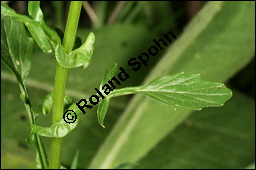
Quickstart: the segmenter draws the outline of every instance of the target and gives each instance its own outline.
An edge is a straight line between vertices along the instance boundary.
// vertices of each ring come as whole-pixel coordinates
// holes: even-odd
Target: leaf
[[[72,123],[68,123],[63,119],[53,124],[49,127],[44,127],[32,124],[31,127],[31,132],[41,136],[47,137],[51,137],[60,138],[65,136],[73,130],[74,130],[77,125],[78,124],[80,120],[80,116],[82,112],[78,109],[75,103],[74,103],[67,109],[69,110],[73,110],[73,112],[71,116],[75,116],[77,118],[73,119],[76,120]],[[66,116],[68,116],[67,114]]]
[[[13,71],[16,76],[16,77],[20,84],[24,87],[24,82],[30,71],[31,65],[31,58],[33,47],[33,39],[28,37],[26,34],[23,24],[11,19],[12,18],[8,17],[1,16],[1,49],[2,47],[1,54],[1,60]]]
[[[246,169],[255,169],[255,163],[252,164],[246,167]]]
[[[107,112],[109,105],[110,99],[111,98],[107,97],[106,98],[100,101],[97,109],[97,114],[98,120],[100,124],[103,128],[105,128],[104,123],[105,116]]]
[[[42,105],[42,111],[44,115],[48,114],[51,110],[53,105],[53,92],[51,93],[49,93],[45,98]],[[69,96],[65,96],[64,99],[64,108],[68,109],[66,108],[68,107],[74,102]]]
[[[104,123],[105,116],[107,112],[109,106],[110,98],[111,97],[105,96],[105,98],[100,101],[98,105],[97,112],[98,122],[99,120],[100,125],[104,128],[105,128]],[[101,81],[99,89],[101,90],[104,85],[108,83],[108,81],[114,77],[116,72],[117,67],[117,63],[114,64],[107,69]]]
[[[191,115],[180,125],[171,133],[167,136],[159,143],[140,161],[140,165],[133,168],[143,169],[154,168],[163,169],[212,169],[240,169],[250,164],[254,160],[255,138],[254,140],[255,133],[254,124],[255,104],[254,100],[246,96],[236,92],[234,92],[234,96],[221,108],[208,108]]]
[[[199,74],[192,74],[178,73],[173,75],[169,75],[157,78],[141,88],[138,92],[143,94],[163,103],[169,104],[175,108],[175,106],[179,106],[186,107],[191,109],[200,110],[204,107],[215,106],[221,106],[232,96],[232,92],[221,83],[202,81]]]
[[[210,81],[215,81],[222,82],[226,81],[231,77],[251,60],[254,53],[255,42],[254,37],[254,2],[208,2],[187,27],[182,34],[167,50],[165,54],[150,73],[144,83],[145,84],[155,79],[156,77],[177,72],[196,73],[200,73],[203,79]],[[162,139],[168,134],[172,132],[192,111],[188,109],[181,108],[174,111],[168,106],[148,99],[140,95],[136,95],[129,104],[126,110],[113,129],[106,140],[101,146],[90,165],[89,168],[112,168],[126,162],[136,162],[143,157]]]
[[[6,16],[8,16],[18,20],[18,21],[22,22],[27,26],[29,31],[36,42],[38,44],[39,48],[41,48],[43,52],[50,53],[52,52],[52,49],[50,44],[43,29],[40,24],[40,23],[35,21],[28,17],[24,15],[17,14],[14,10],[10,8],[5,4],[3,5],[1,2],[1,15]]]
[[[71,164],[71,168],[69,169],[77,169],[78,162],[79,156],[79,150],[77,150],[75,155]]]
[[[113,169],[131,169],[138,165],[137,163],[124,163],[120,165]]]
[[[221,83],[202,81],[199,74],[194,74],[176,73],[178,74],[164,76],[157,78],[144,86],[123,88],[115,90],[104,99],[103,98],[98,107],[97,114],[99,123],[104,127],[103,123],[108,107],[110,98],[135,93],[140,93],[145,95],[158,101],[172,106],[176,111],[176,106],[180,106],[192,109],[199,110],[205,107],[214,106],[221,106],[232,96],[232,92]]]
[[[40,1],[29,1],[28,4],[28,12],[30,16],[31,17],[36,21],[40,22],[44,22],[44,19],[42,10],[40,8]]]
[[[73,68],[82,66],[85,69],[90,63],[92,57],[94,46],[95,39],[95,35],[91,32],[88,36],[84,44],[79,48],[72,51],[71,53],[67,54],[64,48],[61,44],[58,44],[56,48],[56,58],[57,60],[60,64],[61,65],[66,68]]]
[[[9,17],[1,16],[1,48],[2,46],[1,57],[2,61],[14,72],[19,83],[21,92],[20,97],[25,106],[29,119],[29,120],[32,125],[35,121],[33,113],[26,88],[25,83],[26,77],[28,76],[31,66],[31,58],[33,46],[33,40],[27,36],[25,29],[23,24],[18,22],[14,20]],[[40,138],[41,137],[34,135],[31,136],[30,144],[36,149],[37,153],[37,163],[38,167],[46,168],[48,166],[47,157]]]
[[[51,45],[50,44],[47,38],[45,33],[42,28],[40,24],[36,22],[30,22],[26,23],[26,25],[32,36],[37,43],[37,45],[41,48],[43,52],[47,53],[51,53],[52,51]]]
[[[100,84],[100,88],[98,89],[102,89],[102,85],[103,87],[107,82],[108,84],[108,81],[114,77],[116,72],[117,67],[117,63],[114,64],[107,69],[102,79]]]

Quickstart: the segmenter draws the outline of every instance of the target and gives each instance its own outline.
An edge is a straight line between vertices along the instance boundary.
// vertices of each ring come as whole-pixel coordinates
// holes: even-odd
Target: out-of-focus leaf
[[[94,46],[95,39],[95,35],[91,32],[88,36],[84,44],[79,48],[72,51],[71,53],[67,54],[65,49],[64,48],[61,44],[58,44],[56,48],[56,58],[60,65],[61,65],[66,68],[73,68],[81,66],[85,69],[90,63],[92,57]]]
[[[255,169],[255,164],[256,163],[252,164],[245,168],[248,169]]]
[[[254,161],[255,140],[254,135],[255,133],[254,122],[255,105],[253,100],[241,94],[234,92],[234,96],[221,108],[208,108],[194,114],[189,117],[170,134],[166,137],[151,151],[141,160],[139,166],[135,167],[141,169],[153,168],[164,169],[210,169],[242,169],[252,162]]]
[[[120,165],[113,169],[131,169],[139,164],[135,163],[125,163]]]
[[[154,80],[157,77],[173,73],[181,72],[201,74],[202,78],[209,81],[215,81],[222,82],[226,81],[233,75],[250,61],[254,53],[255,42],[254,37],[255,24],[254,6],[255,2],[246,2],[209,2],[204,7],[192,21],[184,32],[171,46],[161,60],[150,73],[144,83]],[[111,133],[98,151],[98,153],[94,158],[89,168],[112,168],[126,162],[136,162],[152,149],[159,141],[169,133],[187,117],[192,111],[188,109],[179,108],[174,112],[170,106],[166,105],[150,100],[139,95],[136,95],[131,102],[117,124],[116,124]]]
[[[77,150],[75,155],[71,164],[71,168],[69,169],[77,169],[78,162],[79,158],[79,150]]]

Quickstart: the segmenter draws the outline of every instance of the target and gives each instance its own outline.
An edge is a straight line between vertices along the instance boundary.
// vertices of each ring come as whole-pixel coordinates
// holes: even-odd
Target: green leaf
[[[16,76],[17,79],[22,86],[24,86],[24,82],[30,71],[31,65],[31,58],[33,47],[33,39],[28,37],[26,34],[25,28],[24,28],[23,24],[11,19],[12,18],[8,17],[1,16],[1,60],[13,71]]]
[[[98,89],[102,89],[103,86],[107,83],[108,83],[108,81],[114,77],[116,72],[117,67],[117,63],[114,64],[107,69],[106,72],[105,72],[100,84],[100,88]]]
[[[246,169],[255,169],[255,163],[252,164],[246,167]]]
[[[17,19],[17,21],[23,22],[28,28],[29,31],[36,42],[38,44],[39,48],[41,48],[43,52],[50,53],[52,52],[52,50],[51,46],[43,29],[40,23],[36,21],[35,21],[28,17],[24,15],[17,14],[14,10],[10,8],[5,4],[1,4],[1,15],[5,16],[9,16],[15,19]],[[39,14],[34,14],[37,15]],[[34,17],[36,17],[35,15]],[[36,19],[38,19],[37,17]],[[31,10],[30,11],[31,13]]]
[[[199,74],[193,74],[177,73],[179,74],[169,75],[157,78],[151,82],[144,86],[138,91],[141,93],[163,103],[169,104],[175,108],[175,106],[179,106],[186,107],[191,109],[200,110],[204,107],[215,106],[222,106],[232,95],[232,91],[225,87],[224,83],[209,82],[201,80]]]
[[[105,99],[103,99],[99,102],[97,110],[97,114],[98,120],[100,124],[103,128],[105,128],[104,123],[105,116],[107,112],[109,106],[110,98],[111,97],[105,96]],[[101,90],[104,85],[108,83],[108,81],[114,77],[116,72],[117,67],[117,63],[114,64],[107,69],[101,81],[99,89]]]
[[[120,165],[113,169],[131,169],[138,165],[138,163],[124,163]]]
[[[72,51],[71,53],[67,54],[64,48],[61,44],[58,44],[56,48],[56,58],[60,65],[61,65],[66,68],[73,68],[82,66],[84,69],[89,66],[92,56],[93,52],[95,39],[95,35],[91,32],[88,36],[84,44],[79,48]]]
[[[110,99],[111,98],[107,97],[106,98],[100,101],[97,109],[97,114],[98,120],[100,124],[103,128],[105,128],[104,123],[105,116],[107,112],[109,105]]]
[[[49,93],[45,98],[42,105],[42,111],[44,115],[48,114],[51,110],[53,105],[53,92],[51,93]],[[65,96],[64,99],[64,108],[68,109],[66,108],[68,107],[74,102],[69,96]]]
[[[37,43],[37,45],[41,48],[43,52],[47,53],[51,53],[52,51],[51,45],[50,44],[46,36],[46,35],[41,26],[40,23],[34,22],[30,22],[26,23],[26,25],[32,36]]]
[[[79,109],[75,103],[73,103],[68,109],[68,110],[72,110],[74,113],[73,112],[71,116],[74,117],[72,116],[76,117],[75,121],[72,123],[68,123],[63,119],[53,124],[49,127],[44,127],[32,124],[31,127],[31,132],[41,136],[50,137],[60,138],[65,136],[73,130],[75,129],[80,120],[80,117],[82,113]],[[65,116],[64,114],[63,116]]]
[[[212,81],[225,82],[235,74],[251,60],[254,54],[255,48],[255,27],[254,2],[244,2],[208,2],[190,23],[181,35],[167,50],[165,54],[150,73],[144,83],[145,84],[155,79],[156,77],[174,73],[181,72],[201,74],[202,78],[208,81]],[[136,162],[143,157],[162,139],[168,134],[172,132],[192,111],[188,109],[179,108],[174,112],[170,107],[146,98],[140,95],[135,95],[122,116],[98,151],[89,168],[112,168],[126,162]]]
[[[199,74],[194,74],[176,73],[178,74],[164,76],[157,78],[144,86],[123,88],[121,89],[116,89],[100,102],[97,112],[98,119],[100,124],[104,127],[103,123],[108,107],[110,98],[135,93],[140,93],[145,95],[158,101],[172,106],[176,111],[176,106],[184,107],[196,110],[200,110],[205,107],[214,106],[221,106],[232,96],[232,92],[222,83],[213,82],[209,82],[201,80]]]
[[[40,8],[40,1],[29,1],[28,4],[28,12],[30,16],[31,17],[36,21],[40,22],[44,22],[44,18],[42,10]]]
[[[79,150],[77,150],[75,155],[71,164],[71,168],[69,169],[77,169],[78,162],[79,158]]]

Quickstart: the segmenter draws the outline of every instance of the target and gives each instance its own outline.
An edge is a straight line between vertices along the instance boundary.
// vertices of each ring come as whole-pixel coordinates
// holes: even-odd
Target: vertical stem
[[[58,63],[56,65],[56,70],[54,86],[53,101],[52,119],[52,123],[55,123],[62,119],[63,114],[64,110],[64,101],[66,82],[67,77],[68,69],[63,67]],[[80,13],[82,5],[82,1],[72,1],[70,7],[63,40],[63,45],[67,53],[71,52],[73,48],[74,42],[76,35]],[[62,146],[63,138],[52,138],[51,144],[49,169],[58,169],[60,168],[61,160]]]

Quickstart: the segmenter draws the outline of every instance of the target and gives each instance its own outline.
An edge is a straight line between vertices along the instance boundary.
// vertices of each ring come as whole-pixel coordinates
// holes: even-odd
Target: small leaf
[[[97,114],[98,120],[100,124],[103,128],[105,128],[104,123],[105,116],[107,112],[109,106],[110,98],[106,97],[106,98],[101,100],[99,103],[97,110]]]
[[[79,150],[77,150],[75,155],[71,164],[71,168],[69,169],[77,169],[78,162],[79,156]]]
[[[116,72],[117,67],[117,63],[114,64],[107,69],[103,77],[101,82],[99,90],[100,88],[101,90],[103,85],[104,86],[107,82],[108,84],[108,81],[114,77]]]
[[[42,105],[42,111],[44,115],[48,114],[51,110],[53,105],[53,92],[52,92],[48,94],[45,98]],[[65,96],[64,99],[64,108],[68,109],[66,108],[68,107],[74,102],[69,96]]]
[[[49,127],[44,127],[36,125],[31,125],[31,132],[41,136],[49,137],[53,137],[58,138],[66,136],[69,133],[73,130],[74,130],[77,125],[78,124],[80,120],[80,116],[82,113],[79,109],[75,103],[74,103],[67,109],[69,110],[73,110],[77,117],[76,117],[77,119],[72,123],[68,123],[63,120],[65,119],[62,119],[59,121],[53,124]]]
[[[58,44],[56,48],[56,58],[60,65],[61,65],[66,68],[73,68],[83,66],[84,70],[87,66],[88,68],[89,63],[90,63],[93,52],[95,39],[95,35],[91,32],[88,36],[86,42],[79,48],[72,51],[71,53],[67,54],[64,48],[61,44]]]

